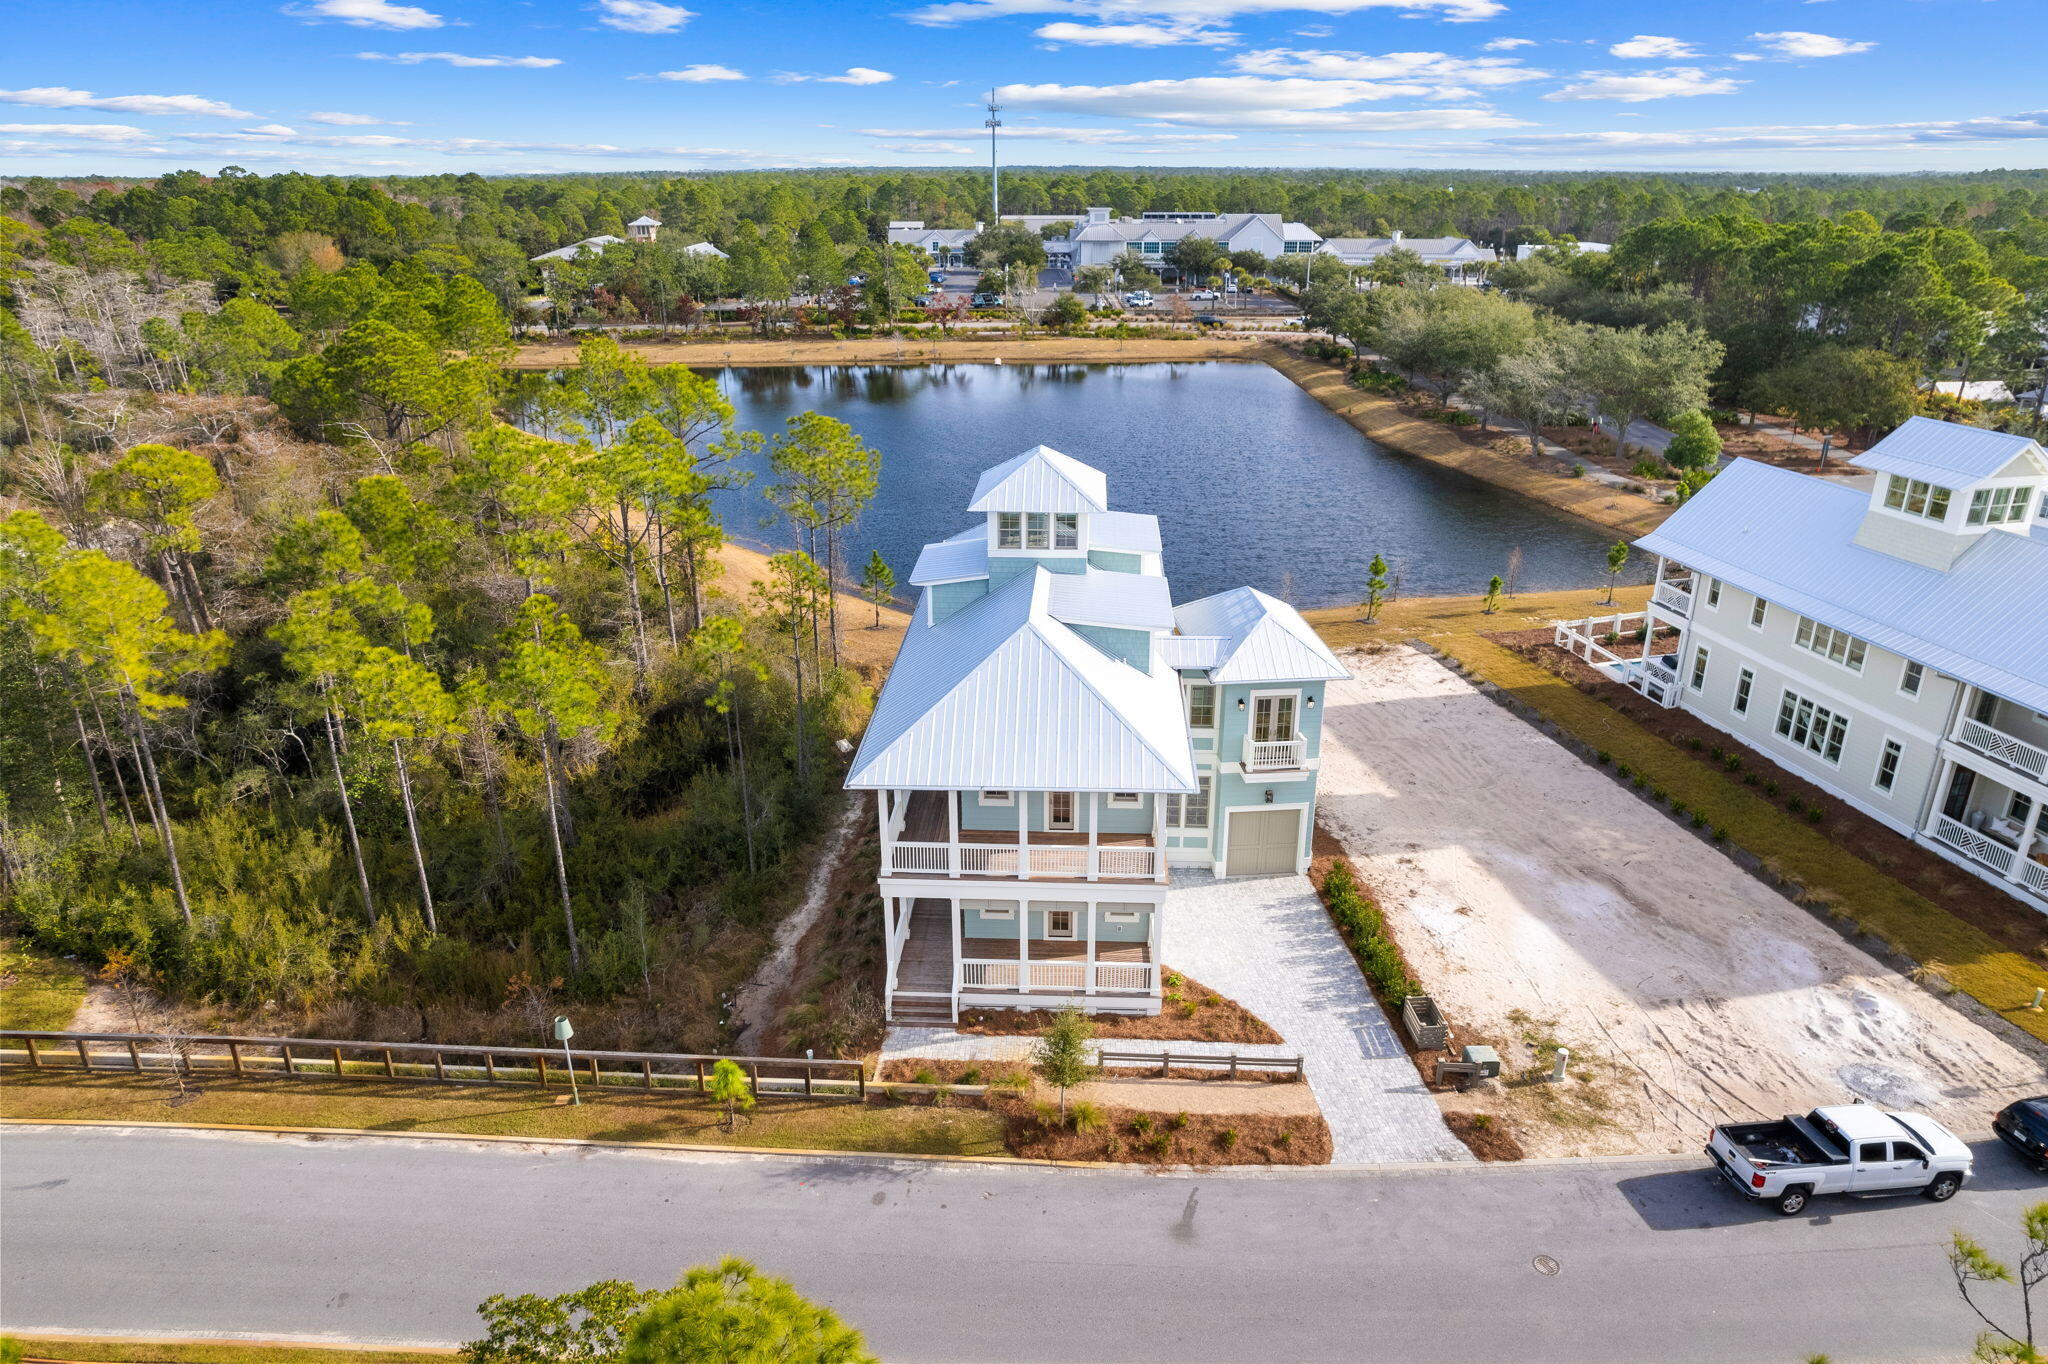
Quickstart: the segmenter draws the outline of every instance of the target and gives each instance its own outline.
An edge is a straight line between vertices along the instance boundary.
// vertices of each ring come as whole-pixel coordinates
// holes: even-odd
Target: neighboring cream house
[[[953,229],[928,227],[921,220],[890,221],[885,235],[891,244],[917,247],[927,253],[935,266],[943,268],[958,268],[964,265],[966,248],[980,233],[983,224],[978,223],[972,228]]]
[[[1875,477],[1848,485],[1737,459],[1637,546],[1659,557],[1657,580],[1648,611],[1560,624],[1556,640],[1661,704],[1689,710],[1867,814],[2046,912],[2048,903],[2048,529],[2041,520],[2048,456],[2026,437],[1915,417],[1851,463]],[[1645,657],[1634,636],[1645,623],[1678,630],[1677,651]]]
[[[879,890],[884,904],[889,1018],[950,1022],[962,1007],[1047,1007],[1072,1002],[1090,1010],[1157,1013],[1173,912],[1168,890],[1174,865],[1222,875],[1291,874],[1306,869],[1312,844],[1323,688],[1347,672],[1292,607],[1247,587],[1172,607],[1155,516],[1111,510],[1103,473],[1042,445],[983,473],[967,510],[982,518],[954,537],[925,546],[909,579],[920,591],[912,621],[848,774],[848,789],[875,791],[882,842]]]
[[[1461,280],[1470,272],[1495,262],[1496,254],[1463,237],[1412,238],[1397,230],[1387,237],[1333,238],[1322,242],[1318,250],[1351,267],[1369,266],[1391,250],[1402,249],[1418,254],[1425,263],[1441,267],[1454,279]]]

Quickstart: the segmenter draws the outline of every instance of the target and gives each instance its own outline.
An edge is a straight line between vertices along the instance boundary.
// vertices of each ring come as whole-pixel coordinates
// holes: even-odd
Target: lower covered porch
[[[954,1022],[962,1008],[1056,1009],[1071,1004],[1091,1012],[1158,1013],[1161,994],[1162,903],[1158,900],[1108,899],[998,898],[897,893],[885,881],[883,895],[888,954],[887,1011],[890,1022]],[[906,888],[928,893],[929,885]]]
[[[1923,842],[2039,909],[2048,912],[2048,812],[2042,808],[2048,787],[1953,748],[1945,755],[1937,786],[1937,800],[1920,835]]]

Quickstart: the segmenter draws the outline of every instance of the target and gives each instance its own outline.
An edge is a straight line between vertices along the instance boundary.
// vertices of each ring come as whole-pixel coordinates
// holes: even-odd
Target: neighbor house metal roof
[[[556,259],[570,260],[586,253],[601,254],[609,245],[620,244],[624,239],[609,235],[597,235],[530,258],[535,262]]]
[[[915,587],[935,583],[987,577],[987,533],[985,523],[977,523],[943,541],[927,544],[923,548],[908,580]]]
[[[1106,790],[1193,793],[1196,789],[1193,754],[1182,716],[1178,677],[1163,665],[1144,672],[1107,655],[1052,617],[1050,607],[1053,574],[1037,567],[931,626],[915,615],[846,778],[848,788]]]
[[[1211,681],[1223,683],[1295,680],[1336,680],[1350,676],[1348,671],[1293,607],[1252,587],[1240,587],[1175,608],[1175,620],[1184,635],[1222,637],[1215,662],[1207,665]]]
[[[661,226],[660,220],[647,215],[643,215],[629,222],[628,226]]]
[[[1166,578],[1155,575],[1104,570],[1091,567],[1078,574],[1052,573],[1048,606],[1054,618],[1066,623],[1118,628],[1169,631],[1176,625]]]
[[[1867,451],[1849,461],[1860,468],[1919,479],[1951,487],[1963,486],[1999,475],[2011,463],[2031,450],[2037,461],[2042,458],[2041,448],[2030,438],[1915,415]]]
[[[1980,533],[1944,572],[1853,543],[1870,505],[1865,491],[1738,458],[1637,545],[1772,602],[2037,711],[2048,712],[2048,563],[2048,540],[1996,530]]]
[[[1039,445],[982,473],[968,508],[972,512],[1010,511],[1052,513],[1099,513],[1108,510],[1106,478],[1102,472],[1049,447]]]
[[[1396,248],[1411,250],[1427,260],[1468,260],[1491,259],[1491,255],[1469,239],[1458,237],[1416,238],[1368,237],[1364,238],[1331,238],[1324,241],[1321,250],[1349,263],[1363,263]]]

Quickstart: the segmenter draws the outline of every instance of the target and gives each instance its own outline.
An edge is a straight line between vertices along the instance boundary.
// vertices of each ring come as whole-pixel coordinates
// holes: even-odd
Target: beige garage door
[[[1291,873],[1297,870],[1300,810],[1259,811],[1235,811],[1230,815],[1226,866],[1226,874],[1231,876]]]

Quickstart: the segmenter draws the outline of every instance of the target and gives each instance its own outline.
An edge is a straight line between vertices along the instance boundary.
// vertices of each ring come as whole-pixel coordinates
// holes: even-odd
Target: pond
[[[878,547],[904,584],[923,544],[962,530],[973,518],[964,512],[979,472],[1041,442],[1105,471],[1113,508],[1158,514],[1175,601],[1185,601],[1246,583],[1308,607],[1358,600],[1372,554],[1383,553],[1408,595],[1479,593],[1518,546],[1524,554],[1519,586],[1531,590],[1595,585],[1604,580],[1604,553],[1615,536],[1499,488],[1373,444],[1273,368],[1248,362],[1201,362],[1188,364],[855,366],[725,369],[720,378],[742,425],[773,436],[788,417],[809,408],[845,421],[883,454],[880,490],[849,541],[844,563],[853,574]],[[719,510],[733,538],[785,548],[792,541],[759,490],[769,481],[763,467],[754,488],[723,494]]]

